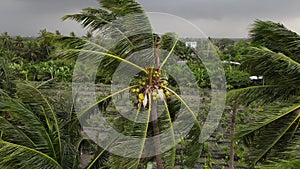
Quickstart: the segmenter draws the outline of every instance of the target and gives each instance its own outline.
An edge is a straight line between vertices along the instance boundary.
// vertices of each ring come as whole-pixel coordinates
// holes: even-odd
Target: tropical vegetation
[[[1,34],[0,41],[0,168],[8,169],[23,168],[44,169],[111,168],[248,168],[287,168],[296,169],[300,168],[300,156],[299,152],[300,138],[300,95],[299,91],[300,73],[300,36],[279,23],[268,21],[256,20],[249,31],[250,39],[207,39],[214,47],[214,52],[219,54],[222,61],[227,83],[227,106],[217,129],[205,143],[199,142],[203,126],[211,106],[211,90],[214,90],[206,64],[197,56],[202,47],[192,48],[185,45],[186,41],[201,41],[201,39],[179,38],[175,31],[161,35],[152,31],[150,21],[140,4],[133,0],[98,0],[100,8],[85,8],[77,14],[63,15],[62,20],[75,20],[88,31],[85,36],[79,37],[72,32],[68,35],[63,35],[58,31],[52,33],[43,28],[36,37],[11,36],[7,31]],[[115,130],[124,135],[140,139],[133,143],[121,137],[105,140],[105,129],[91,136],[89,132],[94,132],[103,125],[110,125]],[[175,80],[176,75],[185,73],[187,67],[195,79],[194,83],[179,83],[189,81],[185,76]],[[118,106],[134,105],[128,117],[124,117]],[[91,102],[84,96],[90,96],[96,84],[96,102]],[[250,76],[264,77],[259,83],[251,81]],[[123,69],[132,70],[131,79],[121,78],[130,76]],[[121,94],[128,92],[128,99],[124,101]],[[103,119],[97,117],[102,114],[108,123],[103,123]],[[114,87],[114,83],[127,84]],[[186,67],[175,63],[179,62],[185,63]],[[175,122],[182,117],[186,118],[180,122]],[[154,138],[150,144],[147,138]],[[188,119],[191,124],[183,123]],[[153,149],[147,148],[153,143]],[[199,100],[193,101],[194,95]],[[167,137],[160,137],[167,132]],[[83,88],[73,90],[78,86]],[[108,144],[103,145],[99,140]],[[141,124],[138,120],[145,120]],[[100,66],[93,67],[94,63]]]

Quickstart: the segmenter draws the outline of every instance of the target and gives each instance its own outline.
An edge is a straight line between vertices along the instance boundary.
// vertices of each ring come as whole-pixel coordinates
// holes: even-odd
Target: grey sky
[[[247,37],[247,33],[251,23],[256,19],[271,20],[285,24],[289,28],[300,33],[300,0],[211,0],[138,0],[144,7],[146,11],[164,12],[179,16],[184,18],[191,22],[201,29],[207,35],[213,37]],[[48,31],[60,30],[63,33],[67,34],[72,31],[78,34],[84,34],[81,28],[76,22],[68,21],[62,22],[61,17],[66,14],[78,13],[83,7],[97,7],[97,0],[1,0],[0,3],[0,32],[6,31],[14,35],[36,35],[40,29],[47,28]]]

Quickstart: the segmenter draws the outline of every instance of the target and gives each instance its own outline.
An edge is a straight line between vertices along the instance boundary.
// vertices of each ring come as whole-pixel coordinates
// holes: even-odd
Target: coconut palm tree
[[[24,45],[24,50],[22,56],[23,56],[25,60],[30,61],[36,61],[38,60],[40,55],[41,55],[40,47],[38,43],[34,40],[31,40],[27,41]]]
[[[144,167],[148,164],[156,163],[157,168],[174,168],[177,160],[176,151],[176,145],[179,139],[173,125],[174,119],[185,113],[191,118],[190,132],[185,133],[186,137],[184,144],[181,146],[185,148],[185,159],[182,166],[193,167],[201,154],[202,144],[199,143],[200,130],[201,126],[193,110],[190,103],[184,99],[176,92],[174,88],[168,86],[167,74],[165,72],[165,68],[172,59],[172,55],[179,41],[177,36],[173,34],[165,35],[169,38],[170,47],[167,53],[158,52],[161,46],[161,37],[153,32],[148,19],[141,6],[133,0],[123,1],[97,0],[102,7],[97,9],[91,8],[85,8],[78,14],[64,16],[63,19],[71,19],[81,23],[83,27],[88,28],[93,32],[100,32],[94,39],[90,40],[71,37],[64,37],[64,41],[74,48],[62,51],[63,55],[69,57],[78,57],[85,63],[99,64],[100,68],[89,67],[87,68],[95,69],[109,76],[116,72],[125,76],[116,76],[118,81],[126,76],[125,71],[120,71],[117,67],[122,67],[128,71],[135,70],[138,72],[130,83],[129,87],[124,86],[102,98],[98,102],[88,106],[84,109],[79,111],[78,118],[82,120],[93,117],[93,112],[96,106],[105,102],[123,92],[129,91],[132,99],[128,101],[135,103],[135,110],[132,114],[133,120],[131,121],[121,116],[113,117],[113,124],[121,133],[134,138],[141,138],[140,142],[132,142],[117,137],[108,141],[107,147],[103,147],[104,150],[120,150],[123,154],[121,155],[112,153],[109,162],[110,168],[139,168]],[[146,121],[143,123],[134,122],[143,114]],[[158,105],[164,107],[161,115],[158,119]],[[163,138],[159,135],[167,131],[169,134],[167,138]],[[147,137],[153,137],[153,142],[147,142]],[[169,149],[163,153],[159,151],[169,146]],[[153,150],[149,150],[148,146],[154,144]],[[101,151],[97,157],[101,157],[102,153]],[[179,110],[181,106],[185,110]],[[147,157],[147,153],[153,155]],[[100,125],[100,122],[94,122]],[[138,55],[134,54],[139,51]]]
[[[42,93],[39,89],[43,84],[36,87],[28,84],[20,84],[17,85],[16,98],[13,98],[1,91],[0,100],[0,168],[12,169],[17,168],[48,169],[76,169],[80,168],[80,162],[82,150],[87,148],[96,152],[99,147],[94,144],[87,139],[81,136],[79,123],[73,110],[73,106],[72,101],[60,100],[56,100],[58,105],[61,101],[63,106],[63,107],[56,106],[50,101],[52,100]],[[96,168],[102,161],[96,161],[90,166]]]
[[[24,41],[22,37],[20,36],[16,36],[14,39],[14,45],[17,50],[19,50],[23,48],[24,46]]]
[[[2,47],[7,49],[8,50],[12,49],[11,48],[12,42],[12,38],[9,34],[8,32],[3,32],[5,33],[2,33],[0,38],[1,40],[1,45]]]
[[[0,51],[0,86],[0,90],[4,90],[12,94],[14,90],[14,84],[13,80],[17,79],[16,78],[17,73],[13,71],[10,67],[11,63],[11,57],[9,56],[13,55],[12,52],[4,50],[2,51]]]
[[[53,49],[53,45],[52,40],[53,42],[54,34],[50,32],[49,32],[46,29],[40,30],[39,35],[39,37],[37,38],[39,45],[41,49],[41,57],[43,57],[38,59],[43,61],[47,59],[47,56],[48,58],[50,54],[52,49]]]
[[[293,160],[293,165],[298,166],[293,168],[299,168],[300,164],[300,158],[299,153],[288,153],[288,147],[299,147],[299,143],[300,121],[300,59],[300,36],[294,32],[289,30],[281,24],[268,21],[256,20],[250,32],[252,47],[249,48],[241,67],[242,69],[247,71],[252,75],[263,76],[264,81],[264,85],[259,86],[255,86],[229,91],[229,98],[238,100],[239,103],[243,103],[247,105],[252,104],[265,106],[263,111],[256,113],[253,121],[241,128],[236,136],[244,139],[247,146],[249,146],[249,153],[248,155],[252,165],[259,164],[272,163],[272,167],[283,168],[282,164],[287,164],[285,160]],[[273,162],[280,162],[281,166]]]

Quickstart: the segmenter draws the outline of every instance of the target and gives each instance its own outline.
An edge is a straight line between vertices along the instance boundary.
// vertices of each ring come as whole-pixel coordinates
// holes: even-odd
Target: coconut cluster
[[[166,76],[163,75],[164,73],[158,69],[154,68],[147,68],[147,76],[145,77],[141,77],[138,81],[136,85],[136,87],[132,88],[131,91],[137,98],[139,106],[140,105],[146,106],[148,102],[148,100],[150,97],[153,101],[169,99],[171,98],[171,94],[167,89],[168,84],[168,80]]]

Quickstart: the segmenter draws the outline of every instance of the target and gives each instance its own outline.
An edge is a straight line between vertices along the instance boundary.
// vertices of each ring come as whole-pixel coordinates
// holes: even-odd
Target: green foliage
[[[245,142],[249,147],[250,154],[246,157],[255,163],[267,157],[267,153],[269,157],[276,156],[278,151],[282,151],[285,147],[287,142],[293,138],[295,133],[298,129],[298,125],[300,117],[295,111],[299,109],[299,105],[292,104],[288,104],[284,105],[282,104],[277,106],[273,105],[264,108],[264,111],[256,114],[253,122],[246,125],[241,128],[237,137],[243,137]]]
[[[223,51],[221,50],[229,50],[227,49],[233,46],[234,46],[235,42],[234,40],[226,38],[222,38],[224,39],[217,40],[215,43],[215,44],[219,49],[219,50]]]
[[[249,86],[251,83],[250,74],[246,72],[238,70],[234,68],[231,68],[231,66],[226,66],[225,69],[226,79],[227,85],[227,89],[235,89]]]
[[[229,61],[240,62],[242,61],[245,54],[246,52],[247,54],[247,48],[251,45],[246,41],[248,40],[239,40],[232,45],[226,46],[227,47],[223,50],[220,50],[219,55],[220,53],[220,57],[222,60]]]
[[[14,91],[15,86],[13,82],[13,81],[15,78],[15,72],[11,69],[9,67],[10,63],[9,60],[4,57],[0,57],[0,89],[2,89],[10,93],[11,95]]]
[[[71,19],[81,23],[84,27],[88,28],[92,31],[101,30],[101,35],[94,39],[86,39],[64,38],[70,44],[70,49],[63,50],[62,54],[67,57],[76,57],[81,53],[81,59],[100,65],[98,76],[103,78],[110,77],[120,63],[125,62],[129,68],[134,68],[146,73],[149,68],[140,66],[135,62],[139,60],[145,61],[149,67],[154,66],[154,62],[153,51],[149,52],[141,52],[137,55],[130,56],[133,53],[147,49],[159,48],[168,50],[160,55],[166,55],[164,59],[161,59],[161,64],[159,68],[163,71],[164,65],[172,54],[178,52],[186,52],[186,50],[181,51],[182,48],[186,48],[184,44],[180,42],[175,34],[167,34],[161,37],[152,32],[148,19],[140,5],[134,1],[124,1],[118,0],[114,1],[98,0],[102,8],[96,9],[89,8],[83,9],[80,14],[68,15],[62,19]],[[143,158],[144,149],[146,138],[150,136],[155,136],[164,132],[170,132],[168,139],[170,142],[157,146],[166,147],[171,143],[177,143],[172,126],[174,114],[187,114],[192,116],[195,123],[193,132],[188,133],[188,138],[186,141],[186,147],[189,155],[183,165],[191,167],[196,163],[201,152],[201,144],[198,142],[200,133],[199,132],[201,127],[190,106],[173,90],[165,86],[164,89],[165,93],[171,93],[173,99],[185,107],[184,112],[170,112],[169,105],[165,100],[160,102],[165,108],[158,120],[157,125],[150,121],[155,111],[151,104],[156,105],[158,101],[153,103],[150,95],[153,89],[141,90],[145,94],[138,98],[147,104],[136,111],[136,119],[142,109],[147,111],[147,116],[144,123],[135,123],[121,117],[114,117],[113,124],[121,132],[128,136],[140,138],[144,140],[135,144],[119,138],[115,140],[110,140],[110,146],[114,149],[119,149],[123,145],[129,145],[119,151],[124,152],[125,157],[111,155],[110,159],[108,162],[110,168],[138,168],[147,165],[150,161],[154,161],[152,157],[147,158]],[[163,168],[174,168],[176,160],[176,147],[173,147],[168,151],[155,157],[160,156],[163,161]],[[130,89],[136,89],[136,86],[130,86],[102,98],[96,103],[90,106],[90,109],[80,112],[80,116],[88,116],[94,106],[106,101],[112,97]],[[139,158],[128,158],[133,152],[138,153]],[[124,60],[129,56],[133,57],[133,61]],[[143,31],[143,33],[135,34],[135,33]],[[158,129],[159,133],[155,133]],[[164,39],[162,42],[159,40]]]
[[[133,15],[140,13],[144,13],[142,8],[136,1],[132,0],[122,1],[124,0],[116,0],[112,1],[108,0],[97,0],[99,4],[102,8],[85,8],[78,14],[66,15],[61,19],[65,20],[69,19],[74,20],[81,24],[84,28],[89,28],[91,32],[96,31],[102,28],[113,21],[117,19],[116,18],[132,14]]]
[[[42,62],[32,62],[8,63],[6,64],[7,68],[6,69],[10,72],[10,76],[12,76],[12,79],[18,80],[33,81],[46,81],[51,79],[55,79],[55,81],[62,82],[71,82],[72,80],[72,75],[74,67],[74,63],[71,61],[66,62],[65,60],[53,60],[55,61],[50,60],[52,61]]]
[[[285,55],[298,62],[300,61],[300,48],[299,44],[300,36],[296,33],[288,29],[282,24],[269,21],[256,20],[251,30],[250,29],[250,34],[251,40],[253,45],[258,46],[262,46],[267,48],[275,52],[276,53],[282,53]]]
[[[262,168],[269,166],[278,167],[285,164],[284,160],[291,161],[291,166],[285,165],[289,168],[296,164],[292,161],[298,156],[284,156],[281,154],[293,154],[290,150],[284,148],[288,144],[293,147],[299,145],[294,139],[298,140],[299,122],[300,118],[299,113],[300,108],[299,105],[299,87],[300,67],[298,54],[299,50],[299,36],[287,29],[283,25],[267,21],[256,21],[253,27],[250,31],[252,45],[255,47],[249,47],[243,57],[241,69],[248,72],[252,75],[262,75],[264,79],[264,85],[260,86],[254,86],[230,91],[228,97],[228,101],[237,100],[245,105],[256,104],[256,106],[262,105],[261,111],[254,114],[253,121],[243,126],[237,134],[237,137],[244,139],[246,144],[249,148],[248,162],[253,166],[258,165]],[[271,164],[269,160],[274,161],[281,161],[277,164],[275,163]],[[273,160],[280,158],[284,159],[283,161],[279,160]],[[261,45],[265,47],[256,47]]]
[[[7,84],[14,80],[37,81],[45,81],[53,78],[57,81],[64,82],[71,82],[72,78],[72,74],[74,62],[72,61],[59,60],[55,58],[56,56],[55,50],[68,47],[58,41],[62,35],[55,35],[52,33],[45,30],[41,30],[39,36],[36,38],[29,38],[18,36],[12,37],[7,33],[2,34],[0,41],[0,60],[1,64],[0,68],[0,72],[1,79],[5,80],[7,86],[12,84]],[[4,86],[4,80],[1,85]]]
[[[196,55],[194,49],[190,48],[192,47],[187,47],[183,41],[181,40],[179,40],[176,45],[174,49],[174,54],[180,57],[181,60],[192,60],[195,55]],[[162,36],[160,41],[161,45],[160,49],[168,51],[170,51],[172,47],[173,40],[176,35],[175,33],[167,33],[163,35]]]
[[[41,90],[28,84],[18,84],[16,98],[12,98],[7,95],[1,95],[0,104],[0,134],[0,164],[1,168],[31,168],[35,169],[44,168],[53,168],[80,169],[81,152],[86,153],[86,149],[90,152],[96,152],[100,149],[98,146],[82,136],[80,126],[76,115],[73,109],[73,101],[71,97],[65,98],[57,92],[52,95],[48,93],[45,95],[43,90]],[[95,160],[93,164],[89,165],[93,168],[104,162],[106,157],[104,152],[104,156]],[[43,87],[43,85],[38,85],[38,87]]]
[[[299,137],[290,141],[285,147],[285,151],[277,155],[277,157],[269,158],[266,165],[259,165],[258,168],[267,169],[279,169],[283,168],[288,169],[298,169],[300,166],[300,161],[299,146],[300,144]]]
[[[1,48],[7,51],[6,56],[12,61],[18,62],[17,61],[17,59],[25,62],[34,61],[40,62],[41,61],[46,61],[50,59],[53,54],[53,53],[58,46],[57,45],[54,41],[57,38],[61,36],[62,35],[55,35],[52,33],[45,30],[41,30],[38,37],[37,38],[33,38],[23,37],[19,36],[11,37],[7,32],[2,34],[0,38],[0,48]]]
[[[13,168],[19,166],[27,160],[26,158],[33,156],[39,163],[36,164],[36,168],[43,168],[44,162],[43,157],[50,161],[54,161],[57,168],[61,168],[62,164],[58,165],[64,157],[63,150],[65,155],[71,152],[67,147],[63,148],[61,133],[61,129],[59,125],[57,117],[47,99],[34,87],[20,84],[18,87],[18,95],[20,99],[6,98],[0,102],[1,112],[4,113],[4,112],[8,113],[11,118],[10,120],[1,116],[1,127],[2,135],[1,139],[4,140],[0,149],[2,153],[1,156],[1,161],[8,161],[5,163],[1,164],[2,168],[12,167]],[[23,156],[23,158],[18,155],[23,152],[29,154],[30,151],[35,152],[28,156]],[[9,148],[11,152],[11,156],[4,155],[4,150]],[[18,159],[16,164],[13,160]],[[76,137],[74,134],[74,141],[76,141]],[[69,141],[68,144],[73,145]],[[23,147],[19,149],[18,147]]]
[[[249,86],[251,83],[250,74],[246,72],[239,70],[238,70],[237,66],[232,66],[228,63],[224,63],[224,67],[226,78],[227,85],[226,88],[229,89],[235,89]],[[203,88],[210,88],[210,79],[205,66],[201,61],[197,60],[193,60],[188,62],[188,65],[192,72],[199,86]],[[176,66],[174,66],[174,72],[176,72]]]
[[[85,28],[89,29],[89,33],[85,37],[79,38],[72,31],[69,37],[62,36],[58,31],[54,34],[45,30],[40,30],[38,38],[12,37],[5,31],[0,37],[0,123],[0,168],[79,168],[80,152],[89,153],[94,153],[92,161],[87,168],[109,167],[114,168],[142,168],[148,166],[152,166],[153,158],[128,158],[112,155],[81,136],[77,118],[73,111],[73,103],[66,108],[65,101],[49,98],[36,88],[30,85],[18,84],[16,96],[14,89],[14,80],[37,81],[44,81],[54,79],[58,82],[71,82],[75,58],[80,54],[84,54],[86,59],[93,58],[95,63],[101,63],[97,75],[97,82],[111,83],[111,76],[121,62],[125,62],[142,71],[146,69],[124,59],[139,51],[157,46],[162,50],[169,51],[168,56],[174,54],[179,55],[182,62],[186,62],[196,79],[198,86],[205,88],[211,88],[210,80],[205,65],[196,59],[195,51],[177,38],[175,33],[168,33],[160,36],[152,32],[150,24],[141,6],[133,0],[98,0],[100,8],[85,8],[78,14],[64,16],[63,20],[69,19],[77,21]],[[236,41],[229,39],[222,39],[215,42],[222,60],[229,61],[242,62],[242,66],[224,64],[228,89],[237,89],[230,91],[228,98],[229,102],[237,99],[245,105],[262,105],[253,117],[246,117],[247,113],[239,114],[239,120],[250,123],[241,127],[236,137],[244,140],[249,149],[249,156],[246,161],[250,161],[252,166],[258,163],[260,168],[299,168],[299,86],[300,80],[299,35],[286,29],[282,24],[257,20],[250,32],[251,44],[244,40]],[[206,161],[204,168],[213,168],[212,155],[209,151],[209,143],[203,145],[198,142],[201,126],[197,118],[201,117],[195,117],[195,123],[187,138],[178,140],[172,137],[172,142],[179,142],[182,149],[180,158],[176,153],[176,147],[162,154],[164,168],[174,168],[175,164],[179,164],[183,167],[193,168],[204,148]],[[176,81],[170,76],[168,81],[172,89],[166,87],[164,92],[173,93],[172,98],[164,102],[165,110],[159,120],[159,131],[163,132],[172,126],[173,122],[178,114],[179,106],[186,107],[185,113],[194,114],[189,106],[178,94]],[[150,119],[144,124],[134,123],[122,117],[116,118],[106,113],[112,124],[121,132],[131,136],[143,138],[154,135]],[[249,75],[263,75],[265,86],[249,86],[250,82]],[[111,97],[119,93],[113,93],[105,97],[101,97],[97,105],[107,112]],[[81,66],[73,80],[80,82],[90,78],[83,75],[89,68]],[[129,145],[125,152],[138,151],[142,157],[144,151],[140,147],[124,143]],[[171,74],[176,75],[180,73],[181,65],[172,65]],[[149,53],[145,53],[138,56],[146,61],[153,59]],[[92,32],[103,31],[103,36],[92,37]],[[118,144],[123,144],[122,140],[116,140],[111,143],[118,149]],[[67,61],[58,59],[61,55],[74,58]],[[107,41],[106,36],[113,38],[122,37],[117,41]],[[102,30],[110,30],[117,25],[119,29],[112,32],[106,32]],[[125,20],[128,15],[133,15],[134,20]],[[246,154],[242,147],[239,154]],[[131,34],[143,30],[143,34]],[[10,97],[1,90],[9,91]],[[241,141],[237,140],[236,145]]]
[[[197,82],[199,86],[205,88],[210,87],[210,81],[209,76],[207,72],[206,68],[202,62],[198,60],[196,60],[188,62],[188,65],[190,69],[193,73],[194,77],[196,78],[196,82]]]
[[[55,81],[62,82],[71,82],[72,80],[72,76],[74,64],[70,61],[67,62],[63,60],[57,60],[55,61],[41,62],[37,64],[32,64],[28,66],[29,73],[29,77],[32,77],[33,80],[40,81],[45,81],[51,79],[55,79]]]

